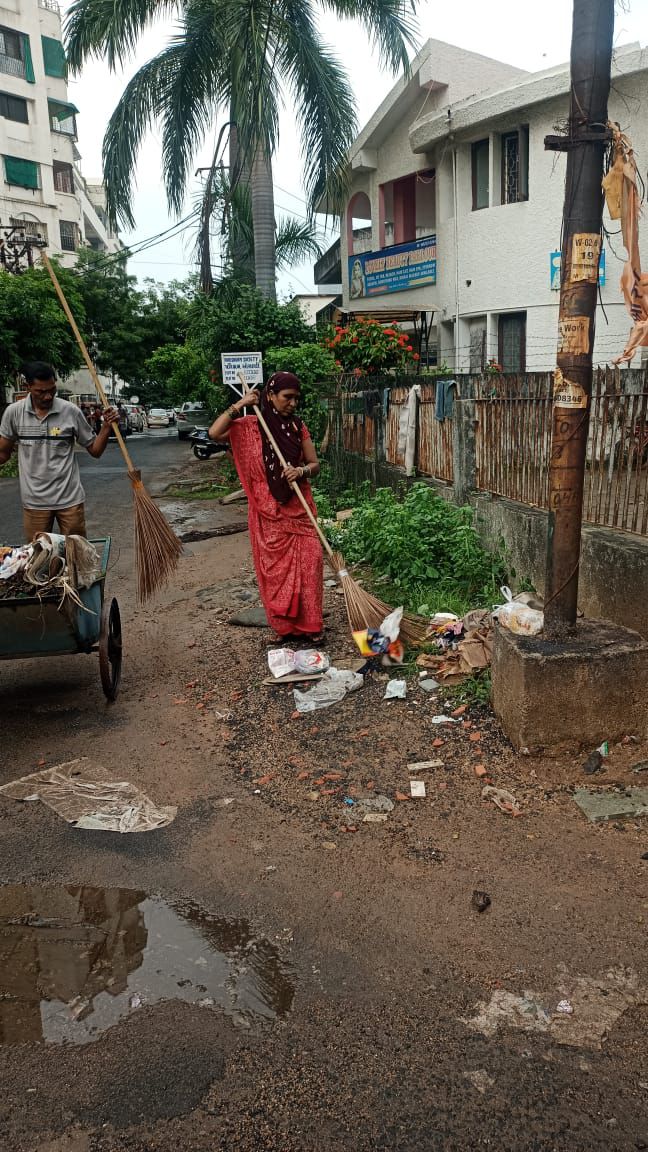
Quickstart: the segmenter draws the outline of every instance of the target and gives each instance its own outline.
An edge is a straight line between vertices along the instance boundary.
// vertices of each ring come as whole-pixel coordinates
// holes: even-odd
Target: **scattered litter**
[[[405,699],[407,692],[407,682],[404,680],[399,680],[393,679],[388,682],[384,696],[384,699]]]
[[[572,1015],[574,1011],[573,1007],[569,1000],[564,999],[560,1000],[556,1007],[556,1012],[566,1015]]]
[[[544,623],[544,615],[542,611],[530,607],[528,600],[528,594],[521,594],[515,597],[507,586],[503,586],[500,590],[506,602],[493,610],[492,616],[512,632],[524,635],[536,635],[542,630]]]
[[[345,805],[350,807],[354,806],[355,802],[354,798],[349,797],[345,797],[343,801]]]
[[[295,688],[293,692],[296,707],[298,712],[305,713],[328,707],[343,700],[346,695],[360,689],[364,683],[363,676],[353,671],[331,667],[324,674],[316,685],[305,693]]]
[[[643,772],[648,771],[648,760],[642,761],[634,765],[632,769],[633,773],[638,774]]]
[[[603,758],[607,758],[609,755],[609,745],[608,741],[604,741],[599,747],[598,750],[600,754]]]
[[[295,654],[293,650],[286,648],[272,649],[268,653],[268,665],[273,677],[278,678],[294,672],[294,660]]]
[[[380,633],[388,639],[390,643],[395,643],[399,636],[404,608],[400,606],[387,615],[382,622],[379,629]]]
[[[132,1009],[136,1009],[140,1007],[143,1003],[142,998],[137,992],[131,996],[129,1001],[129,1005]]]
[[[233,798],[224,798],[215,802],[214,806],[218,808],[225,808],[231,806],[235,802]]]
[[[438,689],[440,686],[439,682],[433,678],[426,678],[419,681],[419,686],[423,691],[428,692],[432,692]]]
[[[410,790],[412,798],[426,798],[426,787],[424,781],[420,780],[410,780]]]
[[[336,512],[336,520],[339,522],[343,522],[351,518],[354,513],[354,509],[346,509]]]
[[[329,589],[337,588],[338,580],[331,578],[324,581],[324,586]]]
[[[144,793],[128,782],[105,781],[105,769],[83,757],[24,777],[0,787],[0,794],[18,800],[26,801],[39,800],[71,824],[80,829],[126,832],[143,832],[165,827],[173,821],[177,813],[176,806],[157,807]]]
[[[490,785],[485,785],[481,794],[483,799],[489,799],[503,812],[516,816],[521,815],[521,810],[517,801],[513,794],[501,788]]]
[[[371,812],[367,812],[364,816],[362,822],[365,823],[382,823],[387,821],[388,817],[387,813]]]
[[[631,818],[648,815],[648,788],[628,788],[624,790],[594,791],[582,788],[575,791],[572,798],[590,821],[594,823],[626,817]]]
[[[443,761],[439,759],[431,760],[418,762],[408,763],[407,768],[410,773],[414,773],[422,771],[431,770],[443,767]]]
[[[620,1016],[635,1005],[648,1003],[648,995],[639,985],[637,973],[630,968],[618,967],[607,970],[598,977],[571,976],[563,966],[557,985],[558,990],[572,1008],[572,1012],[547,1010],[540,994],[527,990],[518,995],[499,989],[493,992],[489,1002],[483,1001],[476,1006],[477,1015],[471,1019],[463,1020],[470,1028],[492,1038],[501,1027],[548,1033],[560,1044],[578,1047],[600,1048]]]
[[[459,723],[459,719],[454,719],[451,717],[444,714],[440,714],[435,716],[431,718],[431,722],[436,725],[444,724],[449,723]]]
[[[603,770],[603,757],[599,749],[595,749],[587,758],[583,766],[583,770],[585,774],[591,775]]]
[[[479,1069],[471,1072],[464,1072],[463,1077],[471,1083],[477,1090],[480,1094],[485,1095],[490,1088],[492,1088],[495,1082],[485,1069]]]
[[[294,670],[299,673],[304,673],[309,675],[322,673],[327,671],[330,663],[327,655],[319,650],[313,649],[303,649],[295,652],[294,657]]]
[[[382,794],[357,800],[355,806],[357,817],[364,814],[373,815],[377,814],[386,815],[394,810],[394,802],[388,797]]]
[[[487,892],[479,890],[474,890],[471,899],[471,906],[481,913],[484,912],[491,904],[491,897]]]

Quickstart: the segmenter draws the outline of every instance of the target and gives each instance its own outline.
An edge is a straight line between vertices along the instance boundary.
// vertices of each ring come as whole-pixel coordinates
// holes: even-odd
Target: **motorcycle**
[[[218,443],[209,439],[207,429],[196,429],[189,437],[195,457],[202,460],[208,459],[212,456],[218,454],[228,451],[228,446],[223,443]]]

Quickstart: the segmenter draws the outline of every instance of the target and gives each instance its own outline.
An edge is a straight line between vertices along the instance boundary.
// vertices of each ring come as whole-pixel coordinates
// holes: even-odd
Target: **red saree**
[[[228,432],[238,474],[248,498],[248,517],[252,552],[261,597],[270,627],[278,634],[284,636],[294,634],[317,635],[323,628],[322,592],[323,584],[323,554],[319,539],[296,495],[284,504],[278,503],[270,493],[263,464],[261,437],[256,415],[234,420]],[[317,514],[309,483],[301,483],[301,489],[312,511]],[[303,437],[309,437],[304,424]]]

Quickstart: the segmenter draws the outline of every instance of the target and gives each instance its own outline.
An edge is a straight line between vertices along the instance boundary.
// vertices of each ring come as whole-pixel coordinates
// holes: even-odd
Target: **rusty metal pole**
[[[567,136],[547,136],[544,147],[568,152],[563,224],[557,367],[554,379],[552,439],[549,480],[549,506],[545,600],[545,635],[555,639],[574,629],[576,623],[583,495],[592,382],[592,366],[600,252],[603,199],[601,184],[605,151],[609,137],[607,124],[614,23],[614,0],[574,0],[571,54],[571,95]]]

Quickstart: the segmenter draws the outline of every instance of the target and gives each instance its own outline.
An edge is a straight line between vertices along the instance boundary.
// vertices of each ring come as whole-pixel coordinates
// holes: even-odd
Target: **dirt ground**
[[[121,546],[112,584],[122,600],[126,649],[122,693],[113,706],[103,704],[92,660],[27,662],[0,679],[3,735],[1,782],[85,754],[104,765],[110,779],[129,779],[159,803],[178,805],[176,821],[159,832],[136,836],[75,831],[40,805],[0,800],[3,882],[124,888],[191,902],[222,917],[244,917],[275,949],[295,991],[288,1013],[242,1023],[217,1010],[172,999],[139,1007],[88,1045],[0,1044],[0,1145],[12,1152],[206,1152],[213,1149],[288,1152],[414,1150],[648,1149],[648,955],[646,947],[648,826],[640,819],[592,826],[573,802],[574,788],[637,785],[632,767],[648,758],[648,747],[633,741],[611,747],[603,775],[583,776],[584,756],[556,761],[516,756],[487,708],[472,705],[451,724],[434,724],[444,705],[410,677],[407,700],[385,701],[385,673],[369,671],[361,689],[327,710],[297,716],[291,687],[265,685],[269,632],[229,625],[232,613],[257,601],[246,531],[188,544],[176,578],[149,609],[134,605],[126,509],[115,503],[112,529]],[[355,656],[340,596],[326,589],[327,650],[332,661]],[[187,502],[172,513],[190,527],[238,525],[246,508]],[[474,766],[484,763],[494,783],[514,793],[522,812],[515,818],[483,799]],[[424,773],[426,799],[409,799],[408,762],[440,760]],[[386,795],[395,805],[383,822],[363,822],[361,801]],[[474,890],[487,892],[492,903],[481,913],[471,903]]]

